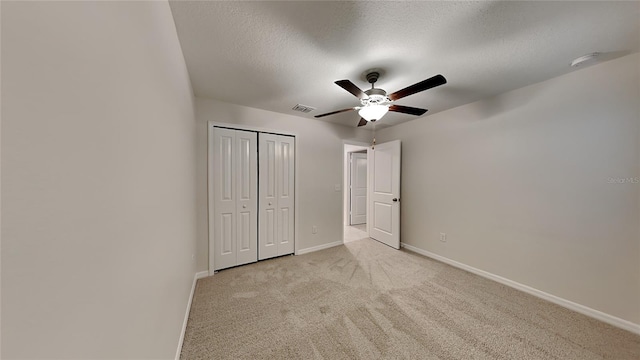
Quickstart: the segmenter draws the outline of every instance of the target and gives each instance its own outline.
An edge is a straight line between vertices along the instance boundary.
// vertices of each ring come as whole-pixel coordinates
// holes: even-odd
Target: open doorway
[[[344,228],[343,239],[344,243],[360,240],[368,237],[367,224],[367,213],[368,209],[367,194],[367,187],[368,183],[367,178],[367,144],[348,144],[344,143],[344,182],[343,186],[344,192],[344,206],[343,224]]]

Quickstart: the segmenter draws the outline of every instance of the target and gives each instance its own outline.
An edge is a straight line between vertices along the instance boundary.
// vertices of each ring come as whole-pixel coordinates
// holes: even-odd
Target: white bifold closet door
[[[253,132],[220,128],[214,128],[214,156],[213,160],[214,174],[213,182],[214,202],[214,266],[217,270],[257,261],[257,199],[257,134]]]
[[[294,191],[295,141],[294,137],[288,136],[260,133],[259,138],[259,249],[259,260],[294,253]]]

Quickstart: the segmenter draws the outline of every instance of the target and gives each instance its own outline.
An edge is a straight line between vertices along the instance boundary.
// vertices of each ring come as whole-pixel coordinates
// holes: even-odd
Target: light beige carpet
[[[378,359],[640,359],[640,337],[494,282],[410,252],[394,250],[373,240],[365,239],[334,248],[299,256],[289,256],[222,271],[214,276],[198,280],[181,355],[182,359]]]

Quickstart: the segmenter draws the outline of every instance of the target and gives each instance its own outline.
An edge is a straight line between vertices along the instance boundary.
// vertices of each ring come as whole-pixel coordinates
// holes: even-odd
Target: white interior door
[[[236,131],[236,169],[235,173],[236,179],[236,230],[236,244],[237,258],[236,265],[241,265],[257,261],[258,234],[257,191],[257,133],[246,131]]]
[[[350,225],[366,224],[367,204],[367,157],[366,153],[351,153],[350,164],[350,185],[349,183],[350,195],[349,209],[350,213]]]
[[[278,244],[277,249],[278,256],[294,253],[294,186],[295,180],[294,176],[295,160],[295,139],[290,136],[278,136],[279,152],[280,156],[277,163],[278,177],[278,189],[277,193],[278,199],[277,207],[278,227]]]
[[[390,142],[379,144],[373,149],[368,149],[368,161],[370,185],[369,190],[370,205],[369,220],[369,236],[396,249],[400,249],[400,175],[401,153],[401,143],[398,139]]]
[[[277,199],[277,171],[276,166],[278,154],[277,140],[274,135],[268,134],[260,134],[259,141],[259,192],[260,196],[259,205],[259,247],[258,258],[261,260],[277,256],[277,221],[276,217]]]
[[[255,133],[228,129],[214,128],[213,133],[214,155],[213,159],[214,237],[214,269],[217,270],[257,261],[257,138]]]
[[[295,202],[294,191],[295,142],[294,137],[261,133],[259,137],[259,186],[260,192],[259,209],[259,245],[258,258],[261,260],[277,256],[289,254],[294,252],[294,206]]]
[[[235,131],[227,129],[214,128],[214,156],[213,161],[214,175],[214,262],[216,270],[236,265],[236,246],[235,242],[236,226],[236,203],[235,180],[235,169],[236,165],[234,153],[235,141]]]

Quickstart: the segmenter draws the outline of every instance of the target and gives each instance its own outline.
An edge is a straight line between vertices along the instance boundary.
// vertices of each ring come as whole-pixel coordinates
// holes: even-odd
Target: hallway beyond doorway
[[[367,224],[362,224],[358,225],[350,225],[344,226],[344,243],[346,243],[369,238],[366,228]]]

